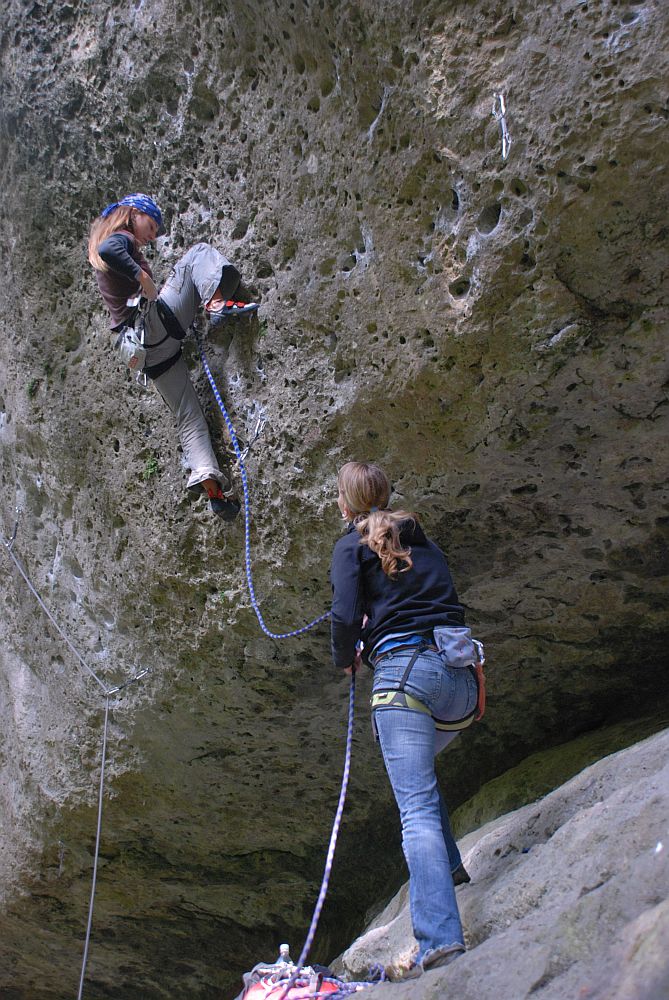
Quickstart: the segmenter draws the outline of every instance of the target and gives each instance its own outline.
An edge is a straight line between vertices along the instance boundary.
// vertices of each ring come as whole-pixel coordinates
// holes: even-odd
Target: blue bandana
[[[158,227],[158,235],[162,234],[164,230],[162,214],[160,209],[153,199],[146,195],[141,193],[136,193],[125,196],[117,202],[111,203],[104,208],[101,213],[101,217],[105,218],[115,209],[120,206],[128,206],[133,207],[147,215],[157,223]]]

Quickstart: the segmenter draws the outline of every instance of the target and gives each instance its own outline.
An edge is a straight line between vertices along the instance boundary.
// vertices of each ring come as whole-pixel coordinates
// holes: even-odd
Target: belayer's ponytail
[[[398,572],[407,572],[413,565],[410,547],[403,547],[400,541],[400,525],[408,520],[415,522],[415,515],[404,511],[391,511],[386,508],[390,497],[390,484],[384,472],[379,467],[369,463],[349,462],[340,469],[338,476],[338,486],[346,507],[354,516],[354,524],[360,536],[360,543],[366,545],[379,556],[384,573],[390,577],[396,577]]]
[[[404,511],[390,511],[386,509],[359,515],[355,520],[356,529],[361,537],[361,543],[366,545],[379,556],[384,573],[390,577],[396,577],[398,572],[405,572],[412,568],[411,547],[402,547],[400,540],[400,524],[409,520],[416,522],[414,516]],[[399,566],[400,560],[404,565]]]

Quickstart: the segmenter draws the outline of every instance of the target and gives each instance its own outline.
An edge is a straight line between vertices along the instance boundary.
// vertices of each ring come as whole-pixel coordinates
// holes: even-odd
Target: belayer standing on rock
[[[436,780],[434,756],[483,711],[482,648],[469,635],[444,553],[425,535],[414,514],[389,510],[390,484],[384,472],[373,464],[350,462],[340,468],[338,506],[349,530],[334,547],[331,569],[333,596],[331,624],[333,663],[350,674],[365,660],[374,670],[372,705],[374,722],[386,768],[401,815],[403,847],[410,875],[410,908],[414,934],[419,946],[415,962],[400,978],[413,978],[424,970],[446,965],[466,950],[453,883],[469,881],[450,828],[447,811]],[[362,655],[357,649],[360,639],[364,644]]]
[[[186,488],[195,493],[207,492],[213,512],[226,520],[232,520],[241,509],[231,494],[229,477],[218,468],[205,417],[182,355],[182,341],[202,303],[213,327],[227,317],[255,312],[259,305],[233,300],[240,283],[240,273],[217,249],[206,243],[196,244],[179,260],[159,293],[151,269],[140,250],[164,231],[162,214],[157,204],[145,194],[135,193],[107,205],[91,225],[87,252],[103,299],[110,312],[112,329],[118,336],[115,344],[131,369],[151,379],[174,416],[186,463],[191,471]],[[132,300],[141,295],[146,300],[144,309]]]

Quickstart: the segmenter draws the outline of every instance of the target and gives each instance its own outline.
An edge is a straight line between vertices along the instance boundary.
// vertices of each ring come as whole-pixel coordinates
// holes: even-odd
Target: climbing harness
[[[96,831],[91,889],[87,924],[77,1000],[81,1000],[82,996],[90,943],[94,906],[101,835],[104,792],[104,782],[107,754],[107,743],[110,703],[110,699],[148,674],[150,670],[146,668],[136,673],[125,682],[110,688],[90,666],[76,648],[48,608],[30,579],[25,569],[13,550],[17,535],[20,513],[20,509],[16,507],[16,519],[11,539],[0,538],[13,564],[60,637],[65,643],[79,663],[101,689],[105,700],[101,755],[100,782],[98,800]]]
[[[155,343],[147,344],[145,340],[148,315],[152,302],[142,295],[138,295],[127,300],[127,304],[133,311],[127,322],[119,331],[114,345],[122,360],[136,377],[136,381],[143,387],[147,387],[149,378],[156,379],[174,365],[181,355],[181,347],[170,357],[154,365],[145,364],[150,352],[160,346],[170,338],[180,341],[185,337],[185,333],[173,312],[162,299],[158,298],[155,302],[155,308],[159,319],[165,331],[165,335]]]
[[[145,316],[147,300],[138,296],[127,301],[127,305],[132,307],[136,310],[130,322],[123,326],[120,330],[114,345],[121,359],[144,386],[148,383],[143,372],[147,356],[147,349],[145,345]]]
[[[504,94],[500,92],[494,94],[492,110],[492,116],[498,121],[500,129],[502,144],[501,151],[502,159],[506,160],[508,156],[512,140],[509,132],[506,120],[506,104]]]
[[[266,625],[255,594],[252,572],[250,533],[251,509],[248,478],[244,462],[245,455],[240,446],[233,424],[224,404],[208,363],[199,331],[193,327],[203,367],[228,430],[235,453],[242,483],[244,504],[245,544],[245,567],[247,582],[251,603],[261,629],[270,638],[279,639],[300,636],[330,617],[331,611],[326,612],[304,626],[282,633],[272,632]]]
[[[419,655],[426,650],[439,652],[439,646],[424,640],[416,645],[398,645],[384,653],[375,660],[375,666],[387,655],[414,650],[397,688],[389,689],[378,689],[371,695],[372,723],[375,737],[378,738],[373,711],[394,708],[404,708],[422,712],[432,717],[437,731],[444,732],[459,732],[482,718],[485,711],[485,678],[483,672],[485,657],[482,643],[478,640],[470,640],[476,645],[478,659],[476,663],[472,662],[465,664],[455,669],[468,669],[475,678],[477,685],[477,703],[473,711],[463,718],[455,720],[445,720],[434,717],[427,706],[406,692],[405,688],[414,665]]]

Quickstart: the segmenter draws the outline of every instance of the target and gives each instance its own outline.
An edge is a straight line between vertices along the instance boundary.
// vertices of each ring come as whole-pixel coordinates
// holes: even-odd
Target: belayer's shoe
[[[465,952],[465,947],[461,944],[456,942],[451,945],[435,949],[427,953],[421,962],[413,961],[407,966],[398,968],[393,966],[386,969],[387,978],[392,982],[400,983],[418,978],[425,972],[447,966]]]
[[[452,872],[453,882],[455,886],[471,882],[471,878],[462,863]]]
[[[424,971],[428,971],[437,968],[447,966],[465,952],[465,946],[456,942],[451,945],[435,949],[425,955],[421,963]]]
[[[215,327],[228,318],[249,314],[257,311],[259,307],[259,303],[251,302],[247,303],[233,300],[227,300],[219,307],[208,310],[208,314],[210,326]]]

